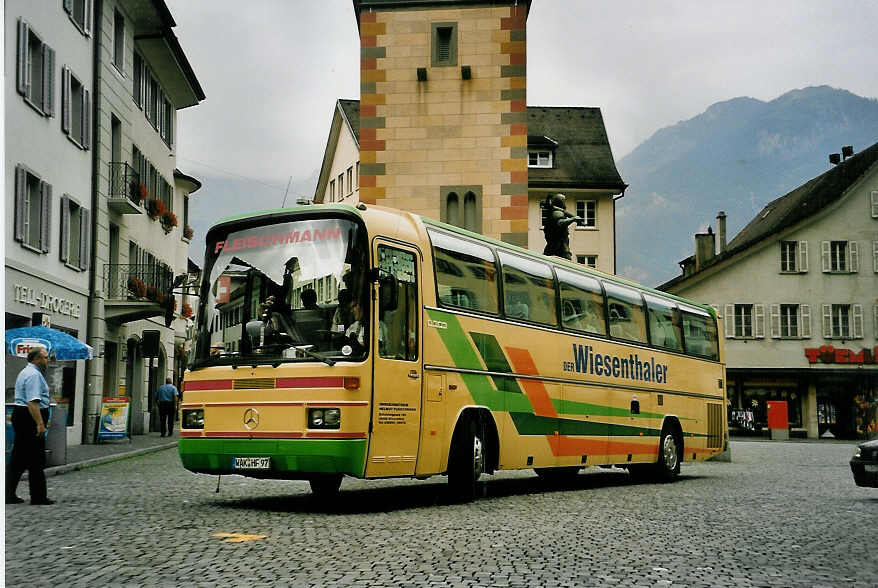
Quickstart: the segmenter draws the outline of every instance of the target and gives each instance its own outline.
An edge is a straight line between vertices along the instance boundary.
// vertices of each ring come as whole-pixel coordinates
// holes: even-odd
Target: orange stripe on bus
[[[552,417],[558,416],[551,399],[543,383],[537,380],[523,379],[519,382],[529,399],[537,416]],[[530,353],[525,349],[507,347],[506,351],[516,372],[528,375],[539,375]]]
[[[634,454],[640,455],[647,454],[657,456],[658,452],[657,444],[638,443],[623,441],[614,441],[579,439],[561,435],[558,443],[559,449],[558,456],[587,455],[611,455]]]

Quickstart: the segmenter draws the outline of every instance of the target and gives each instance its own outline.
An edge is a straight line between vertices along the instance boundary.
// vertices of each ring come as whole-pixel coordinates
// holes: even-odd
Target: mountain
[[[878,141],[878,100],[859,97],[845,90],[822,86],[794,90],[768,102],[742,96],[714,104],[698,116],[660,130],[617,163],[622,177],[629,187],[617,207],[617,272],[647,285],[659,284],[681,273],[677,262],[694,253],[694,233],[715,226],[716,213],[722,209],[727,215],[728,242],[768,202],[788,192],[830,168],[828,154],[840,152],[843,145],[852,145],[856,153]]]

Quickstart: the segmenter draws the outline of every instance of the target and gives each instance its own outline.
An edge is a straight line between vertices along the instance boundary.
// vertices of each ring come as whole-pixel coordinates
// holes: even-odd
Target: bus
[[[670,481],[679,475],[681,462],[705,460],[727,448],[725,373],[716,310],[557,258],[548,257],[410,213],[361,203],[308,205],[252,214],[218,222],[207,234],[195,340],[185,378],[179,453],[184,468],[197,473],[308,481],[314,494],[336,494],[345,475],[363,479],[447,475],[449,489],[462,500],[474,498],[480,478],[500,470],[534,469],[541,478],[562,479],[590,466],[620,466],[636,477]]]

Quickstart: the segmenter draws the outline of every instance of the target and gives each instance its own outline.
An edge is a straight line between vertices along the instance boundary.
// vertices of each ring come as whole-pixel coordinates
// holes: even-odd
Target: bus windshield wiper
[[[300,351],[312,358],[319,360],[325,363],[330,366],[334,366],[336,362],[333,360],[325,356],[321,356],[321,355],[311,350],[312,345],[308,344],[309,345],[299,345],[293,346],[296,350]]]

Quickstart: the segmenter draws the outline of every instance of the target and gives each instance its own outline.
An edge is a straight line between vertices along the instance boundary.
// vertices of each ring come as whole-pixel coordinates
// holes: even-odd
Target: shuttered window
[[[68,67],[63,67],[62,72],[62,131],[74,142],[83,149],[90,149],[90,93]]]
[[[861,304],[823,304],[823,330],[824,338],[831,339],[858,339],[863,337],[863,310]]]
[[[771,304],[769,308],[769,313],[770,333],[772,338],[810,338],[810,307],[806,304]]]
[[[50,117],[55,115],[54,93],[54,77],[55,51],[43,42],[26,21],[19,19],[18,24],[17,57],[17,90],[33,108],[45,116]]]
[[[38,252],[45,253],[49,251],[50,243],[50,231],[52,186],[43,181],[26,167],[21,165],[16,167],[15,186],[15,209],[14,238],[23,245]]]
[[[765,335],[765,308],[764,304],[727,304],[725,307],[725,326],[727,338],[763,338]]]
[[[66,193],[61,200],[61,226],[60,259],[69,266],[84,271],[88,266],[89,211],[85,209]]]
[[[92,0],[63,0],[64,9],[72,21],[80,31],[86,36],[90,36],[92,28]]]
[[[822,271],[826,273],[858,273],[858,243],[855,241],[822,241]]]

